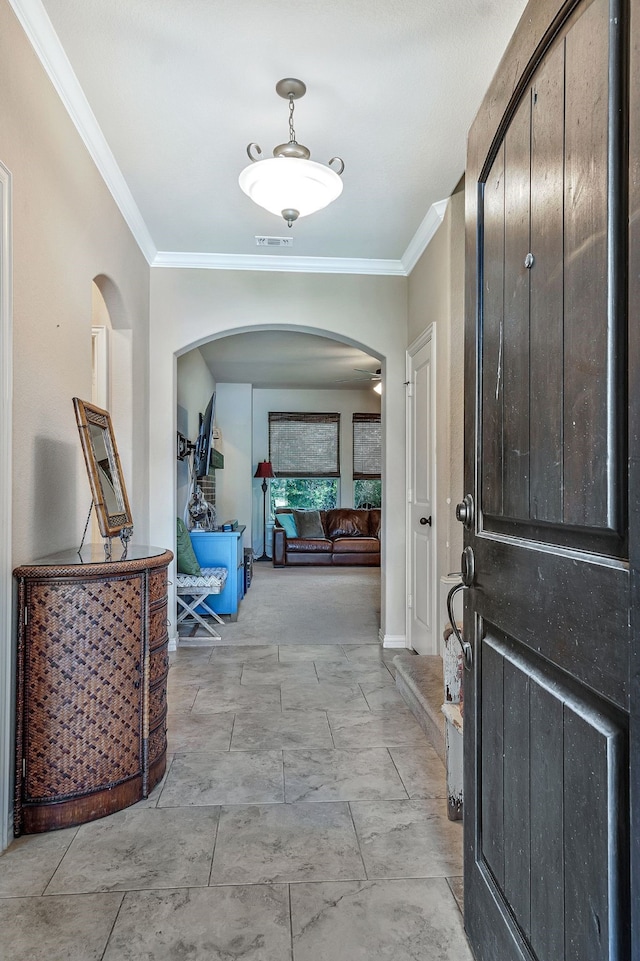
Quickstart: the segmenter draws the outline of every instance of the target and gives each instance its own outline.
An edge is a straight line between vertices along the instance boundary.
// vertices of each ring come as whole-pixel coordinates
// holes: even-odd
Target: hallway
[[[245,644],[180,647],[169,674],[168,774],[147,800],[108,818],[68,830],[19,839],[0,860],[0,954],[4,961],[152,961],[228,961],[353,961],[465,961],[470,958],[456,897],[461,897],[462,827],[447,820],[443,766],[394,688],[392,651],[381,651],[376,643]]]

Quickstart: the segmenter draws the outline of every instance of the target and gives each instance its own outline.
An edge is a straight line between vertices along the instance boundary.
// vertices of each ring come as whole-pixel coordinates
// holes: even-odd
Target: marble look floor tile
[[[418,747],[411,746],[390,748],[390,753],[410,798],[447,798],[446,777],[445,767],[433,747],[425,739],[424,744]]]
[[[181,638],[178,645],[178,650],[170,653],[169,657],[171,666],[178,664],[183,665],[205,665],[209,663],[212,647],[192,646],[188,646],[188,640]]]
[[[291,889],[291,908],[294,955],[295,961],[335,961],[343,958],[358,961],[474,961],[465,936],[461,919],[444,881],[431,879],[423,880],[311,883],[295,884]]]
[[[194,753],[175,758],[166,781],[157,807],[173,807],[203,805],[272,803],[284,801],[283,761],[281,752]]]
[[[209,662],[194,665],[190,662],[185,664],[181,661],[169,667],[169,683],[195,684],[214,683],[218,680],[230,680],[234,678],[239,682],[243,666],[242,662],[223,661]]]
[[[87,894],[70,897],[13,898],[0,901],[0,956],[3,961],[85,961],[101,961],[104,950],[123,898],[123,894]]]
[[[384,665],[383,648],[379,644],[351,644],[343,643],[343,648],[350,663],[354,664],[367,665],[377,664]]]
[[[279,663],[287,663],[311,660],[319,660],[339,663],[347,661],[346,656],[340,645],[321,644],[295,645],[279,645]]]
[[[308,804],[300,803],[221,808],[218,834],[211,875],[211,884],[239,884],[253,882],[291,882],[305,880],[345,879],[364,878],[365,873],[347,803]]]
[[[199,685],[195,684],[191,684],[173,683],[169,682],[167,686],[167,701],[168,709],[174,714],[189,714],[195,701],[196,696],[199,690]]]
[[[157,809],[126,810],[80,827],[59,867],[46,890],[46,894],[64,894],[207,885],[218,821],[219,808]]]
[[[245,711],[257,711],[279,710],[281,706],[280,686],[273,684],[267,685],[246,686],[238,684],[221,687],[215,686],[200,688],[192,709],[192,714],[208,714]]]
[[[350,804],[368,878],[416,878],[456,876],[462,873],[462,823],[448,821],[446,803],[440,799],[396,801],[355,801]]]
[[[213,647],[210,662],[213,667],[225,662],[237,663],[262,662],[266,665],[276,664],[278,660],[278,645],[273,644],[257,645],[244,644],[242,645]]]
[[[231,744],[231,751],[265,751],[301,748],[332,748],[334,745],[325,712],[316,711],[308,713],[300,711],[288,711],[281,713],[239,713],[236,717]]]
[[[273,665],[264,666],[260,663],[249,663],[244,666],[241,679],[242,685],[254,686],[280,684],[288,680],[315,681],[317,684],[317,676],[313,660],[300,660],[293,662],[284,662]]]
[[[282,711],[294,710],[349,711],[366,711],[368,706],[357,683],[320,682],[296,681],[291,679],[281,684]]]
[[[0,897],[5,898],[40,895],[42,894],[76,834],[78,829],[76,827],[42,834],[25,835],[13,841],[4,853],[0,857]]]
[[[393,679],[385,666],[374,663],[368,664],[353,664],[346,660],[342,663],[316,661],[316,671],[320,681],[342,683],[346,682],[380,684],[387,684],[392,687],[394,683]]]
[[[103,961],[223,961],[289,961],[291,955],[288,889],[286,885],[251,885],[177,890],[159,892],[147,891],[126,894]]]
[[[341,712],[330,712],[328,717],[336,748],[381,747],[393,747],[405,744],[422,745],[425,741],[424,733],[409,710],[405,708],[393,712],[367,713],[360,714]]]
[[[304,801],[341,801],[357,799],[407,798],[407,793],[386,748],[381,749],[293,751],[284,753],[285,787],[285,798],[287,802]]]
[[[169,714],[167,721],[168,751],[174,754],[191,752],[214,751],[223,751],[229,749],[235,714],[231,712],[222,714]]]
[[[460,912],[464,915],[464,878],[461,876],[457,877],[451,877],[447,878],[447,882],[455,899]]]
[[[396,688],[390,675],[388,675],[388,680],[377,681],[365,680],[359,683],[369,708],[373,712],[383,712],[387,711],[391,712],[400,709],[406,709],[406,703]]]

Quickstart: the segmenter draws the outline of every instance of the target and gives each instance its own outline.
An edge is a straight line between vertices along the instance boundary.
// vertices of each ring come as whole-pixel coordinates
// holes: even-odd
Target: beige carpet
[[[296,568],[274,569],[270,563],[254,563],[252,584],[240,605],[237,622],[215,625],[222,638],[217,642],[200,627],[181,630],[181,646],[196,644],[281,644],[378,644],[380,620],[380,568]]]

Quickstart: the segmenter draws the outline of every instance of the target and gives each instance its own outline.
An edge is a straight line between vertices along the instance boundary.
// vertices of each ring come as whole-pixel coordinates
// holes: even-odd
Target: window
[[[339,442],[340,418],[339,413],[311,413],[269,412],[269,452],[276,478],[271,483],[272,507],[287,506],[305,509],[329,509],[337,506],[340,471]]]
[[[336,413],[307,413],[269,412],[269,448],[270,458],[275,474],[279,477],[291,478],[304,477],[340,477],[339,438],[340,415]]]
[[[381,507],[381,421],[380,414],[372,413],[353,413],[353,457],[354,507]]]

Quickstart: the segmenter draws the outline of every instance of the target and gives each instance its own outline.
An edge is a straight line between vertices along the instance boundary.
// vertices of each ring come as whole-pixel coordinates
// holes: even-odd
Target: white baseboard
[[[406,635],[394,635],[384,634],[381,630],[379,633],[379,637],[383,647],[390,649],[405,649],[407,646],[406,639]]]
[[[176,635],[174,635],[169,637],[168,651],[173,652],[177,651],[178,643],[178,639]]]

